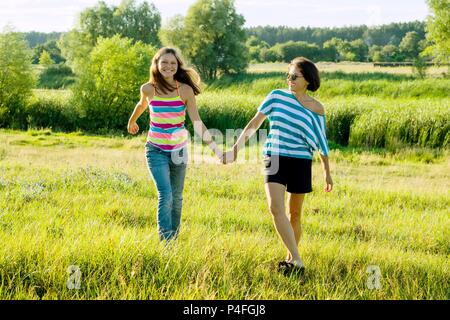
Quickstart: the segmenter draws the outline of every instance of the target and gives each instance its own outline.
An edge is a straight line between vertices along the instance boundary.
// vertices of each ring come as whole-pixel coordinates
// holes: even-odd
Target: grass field
[[[313,193],[307,196],[303,216],[304,236],[300,245],[300,252],[307,267],[306,278],[286,277],[276,272],[276,264],[286,254],[275,232],[265,199],[260,164],[244,162],[223,166],[212,161],[189,165],[186,181],[181,235],[172,246],[165,247],[159,243],[156,231],[156,192],[147,170],[144,153],[144,136],[129,138],[84,135],[79,132],[69,134],[55,133],[48,130],[27,132],[0,130],[0,291],[0,299],[104,299],[450,299],[450,255],[450,175],[448,150],[404,149],[392,153],[382,149],[371,150],[340,148],[332,150],[330,156],[335,188],[329,195],[322,191],[322,172],[317,158],[313,166]],[[373,276],[367,271],[379,267],[379,289],[370,286]],[[80,279],[75,279],[67,270],[80,270]],[[68,289],[73,282],[80,284],[80,289]]]

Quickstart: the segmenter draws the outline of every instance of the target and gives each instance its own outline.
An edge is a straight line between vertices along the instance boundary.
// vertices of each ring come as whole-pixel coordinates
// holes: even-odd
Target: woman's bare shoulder
[[[306,103],[305,101],[305,107],[306,107],[310,110],[320,115],[324,115],[325,113],[325,109],[323,105],[316,99],[311,97]]]

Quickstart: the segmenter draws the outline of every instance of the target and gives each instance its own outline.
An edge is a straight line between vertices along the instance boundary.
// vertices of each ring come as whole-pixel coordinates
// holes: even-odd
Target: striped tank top
[[[154,86],[154,95],[149,104],[150,118],[150,125],[147,139],[147,143],[159,148],[164,151],[175,151],[181,149],[187,145],[188,139],[188,133],[185,127],[185,121],[186,107],[180,95],[178,82],[176,82],[178,96],[171,98],[167,98],[156,96],[156,89]]]

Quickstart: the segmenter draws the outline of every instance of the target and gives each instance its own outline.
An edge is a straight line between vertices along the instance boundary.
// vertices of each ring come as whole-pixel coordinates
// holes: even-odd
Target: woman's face
[[[175,74],[177,72],[178,64],[176,57],[172,54],[168,53],[161,56],[158,62],[158,70],[164,78],[172,78]]]
[[[296,92],[296,91],[300,91],[305,90],[308,85],[308,83],[305,79],[300,71],[297,66],[293,65],[292,64],[289,68],[287,79],[288,87],[289,85],[289,90]]]

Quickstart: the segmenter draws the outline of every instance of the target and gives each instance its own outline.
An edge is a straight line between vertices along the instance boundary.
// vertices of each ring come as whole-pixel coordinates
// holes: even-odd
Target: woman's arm
[[[140,90],[140,94],[141,94],[140,100],[136,105],[132,114],[128,122],[128,132],[132,134],[136,134],[139,130],[139,127],[136,122],[137,120],[147,108],[147,101],[151,100],[153,97],[153,92],[151,89],[151,85],[147,83],[143,85],[142,85]]]
[[[233,162],[237,158],[237,154],[240,149],[244,146],[246,142],[259,128],[267,117],[262,112],[257,112],[256,114],[249,122],[246,126],[234,145],[232,150],[226,153],[226,155],[223,160],[224,163],[229,163]]]
[[[333,182],[331,177],[329,163],[328,156],[325,156],[320,153],[319,153],[325,178],[326,184],[325,190],[326,192],[330,192],[332,190],[333,186]]]
[[[199,135],[202,139],[221,160],[222,156],[222,152],[217,145],[206,127],[200,117],[196,103],[195,95],[193,89],[189,86],[181,86],[181,90],[183,93],[184,99],[189,117],[193,125],[194,131],[197,135]]]

